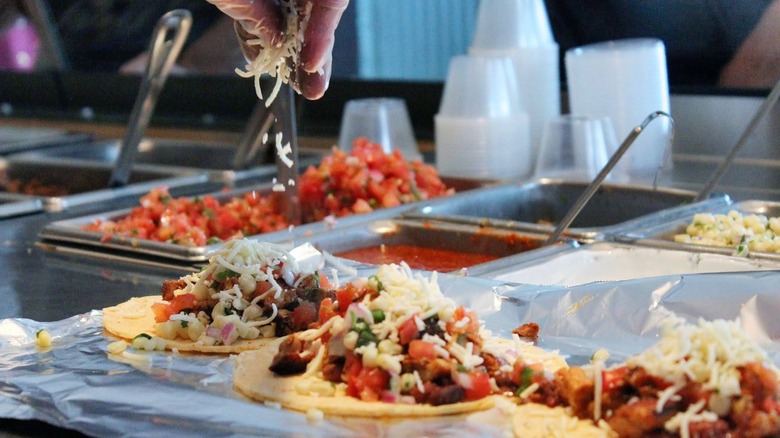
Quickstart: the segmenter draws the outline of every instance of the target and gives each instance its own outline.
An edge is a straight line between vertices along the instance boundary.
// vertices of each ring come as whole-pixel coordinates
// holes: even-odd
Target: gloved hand
[[[328,86],[331,74],[332,52],[334,41],[334,33],[343,12],[350,0],[294,0],[298,11],[298,25],[304,28],[302,45],[298,54],[298,64],[291,66],[290,82],[294,89],[308,99],[318,99],[323,95]],[[245,57],[250,61],[255,59],[261,51],[273,47],[279,47],[284,41],[288,30],[286,17],[279,0],[207,0],[235,21],[235,29]],[[259,44],[253,43],[255,39]]]

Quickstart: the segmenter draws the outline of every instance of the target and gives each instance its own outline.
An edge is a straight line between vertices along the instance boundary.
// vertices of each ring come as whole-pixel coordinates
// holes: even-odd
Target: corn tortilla
[[[562,407],[551,408],[542,404],[531,403],[518,406],[512,416],[512,427],[515,437],[532,438],[562,437],[575,436],[579,438],[609,438],[618,436],[609,429],[602,429],[590,421],[577,418],[567,413],[566,409]]]
[[[103,309],[103,326],[106,331],[118,337],[130,340],[143,333],[157,337],[155,316],[151,308],[152,304],[162,300],[158,294],[154,296],[136,297],[117,305]],[[182,339],[166,340],[166,349],[171,350],[175,349],[181,352],[189,352],[227,354],[234,354],[249,350],[254,350],[266,346],[277,338],[260,338],[256,339],[240,339],[230,345],[199,345],[194,341]]]
[[[285,408],[305,412],[316,409],[328,415],[383,418],[420,417],[470,413],[491,408],[495,403],[493,396],[474,401],[436,406],[420,404],[407,404],[363,401],[337,392],[335,396],[323,396],[299,394],[295,387],[306,383],[307,379],[323,384],[324,380],[315,376],[278,376],[268,369],[277,351],[280,340],[260,350],[243,352],[236,357],[233,383],[235,389],[255,400],[262,401],[277,402]]]

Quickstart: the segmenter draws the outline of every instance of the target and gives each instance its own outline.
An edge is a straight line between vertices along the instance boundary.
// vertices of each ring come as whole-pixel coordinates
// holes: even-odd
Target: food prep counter
[[[461,190],[455,195],[328,222],[320,222],[253,238],[278,242],[291,247],[308,242],[320,251],[336,255],[361,247],[401,244],[492,255],[492,260],[481,262],[453,274],[456,292],[465,285],[481,290],[479,297],[468,298],[484,304],[484,292],[516,289],[526,295],[546,290],[555,295],[565,287],[611,281],[651,276],[682,275],[705,272],[770,271],[780,267],[772,257],[735,258],[724,252],[712,260],[704,247],[661,247],[635,237],[655,236],[654,229],[687,222],[695,212],[707,211],[718,212],[742,205],[761,212],[760,204],[735,204],[726,196],[717,196],[699,204],[690,204],[697,193],[683,190],[608,184],[600,190],[564,240],[553,246],[542,247],[546,237],[584,188],[585,184],[550,179],[517,183],[452,180]],[[175,196],[198,196],[209,193],[224,199],[247,190],[269,190],[268,172],[261,172],[243,186],[221,193],[226,181],[211,174],[173,166],[152,168],[152,175],[166,169],[172,173],[160,179],[148,177],[118,190],[103,189],[100,181],[76,195],[50,196],[11,196],[0,205],[17,205],[17,209],[0,218],[0,264],[10,272],[0,290],[0,320],[25,318],[36,324],[63,320],[107,307],[134,297],[158,293],[163,280],[179,277],[203,264],[214,245],[188,248],[166,243],[150,243],[118,238],[107,240],[101,234],[82,231],[81,226],[95,220],[121,216],[138,203],[138,197],[162,181]],[[71,176],[95,169],[105,172],[105,162],[83,163],[53,160],[38,174]],[[7,430],[21,435],[63,432],[45,423],[9,420]],[[7,160],[10,171],[43,162],[37,152]],[[573,265],[567,276],[553,275]],[[301,423],[299,414],[291,414],[294,425]],[[497,309],[493,321],[506,317]],[[242,402],[231,399],[226,403],[240,407]],[[81,431],[100,430],[82,425]],[[95,183],[97,176],[83,179]],[[343,425],[326,424],[336,430]],[[625,275],[614,276],[616,269]]]

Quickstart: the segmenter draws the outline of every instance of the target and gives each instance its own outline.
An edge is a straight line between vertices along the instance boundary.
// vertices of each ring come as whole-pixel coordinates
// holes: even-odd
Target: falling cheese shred
[[[261,75],[267,74],[276,78],[274,86],[265,103],[266,107],[271,106],[283,84],[289,83],[293,70],[299,63],[299,51],[303,44],[303,37],[311,10],[311,1],[305,10],[299,11],[294,0],[281,0],[280,4],[285,18],[285,36],[281,44],[275,47],[262,47],[255,59],[248,62],[244,69],[235,69],[238,75],[245,78],[254,78],[255,91],[259,99],[264,99],[260,84]],[[260,45],[263,43],[258,39],[245,41],[249,45]]]

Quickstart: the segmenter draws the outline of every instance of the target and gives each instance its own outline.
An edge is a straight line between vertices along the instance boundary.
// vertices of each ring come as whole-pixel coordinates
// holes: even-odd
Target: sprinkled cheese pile
[[[737,321],[716,320],[710,321],[700,320],[697,325],[687,324],[680,318],[673,317],[664,321],[661,326],[661,338],[659,342],[647,350],[629,359],[626,364],[643,367],[652,374],[662,376],[676,385],[683,385],[686,379],[703,384],[703,389],[715,391],[726,397],[740,394],[739,378],[740,374],[737,368],[751,362],[768,363],[767,355],[754,340],[750,339]]]
[[[692,222],[687,226],[685,234],[679,234],[674,237],[675,242],[724,247],[734,247],[736,255],[746,255],[750,251],[780,252],[780,218],[754,214],[744,215],[732,209],[728,214],[720,214],[702,213],[694,215]]]
[[[183,277],[186,287],[175,291],[176,295],[191,293],[199,300],[216,301],[210,316],[203,311],[171,315],[170,320],[157,325],[157,334],[166,339],[174,339],[178,336],[209,345],[214,345],[218,340],[224,343],[231,343],[237,339],[255,339],[259,337],[270,337],[274,335],[272,323],[277,315],[278,308],[273,303],[271,316],[264,316],[263,311],[257,303],[271,295],[278,299],[283,290],[274,276],[274,271],[281,268],[281,278],[289,285],[294,285],[315,272],[304,272],[292,255],[278,245],[245,239],[237,239],[228,242],[211,256],[208,266],[200,272]],[[214,277],[233,277],[237,280],[230,289],[217,291],[211,288]],[[244,297],[255,292],[258,283],[266,283],[270,285],[267,290],[249,301]]]
[[[266,107],[270,106],[280,90],[282,83],[288,83],[294,66],[299,65],[299,52],[303,42],[303,37],[312,6],[312,2],[307,2],[306,9],[303,14],[303,19],[299,25],[299,13],[294,0],[281,0],[281,6],[286,22],[285,39],[278,47],[263,47],[256,58],[252,60],[245,66],[245,70],[236,69],[236,73],[242,77],[249,78],[253,76],[256,94],[259,98],[263,98],[260,83],[260,77],[266,73],[276,78],[276,83],[266,102]],[[260,40],[248,40],[247,45],[261,45]]]

